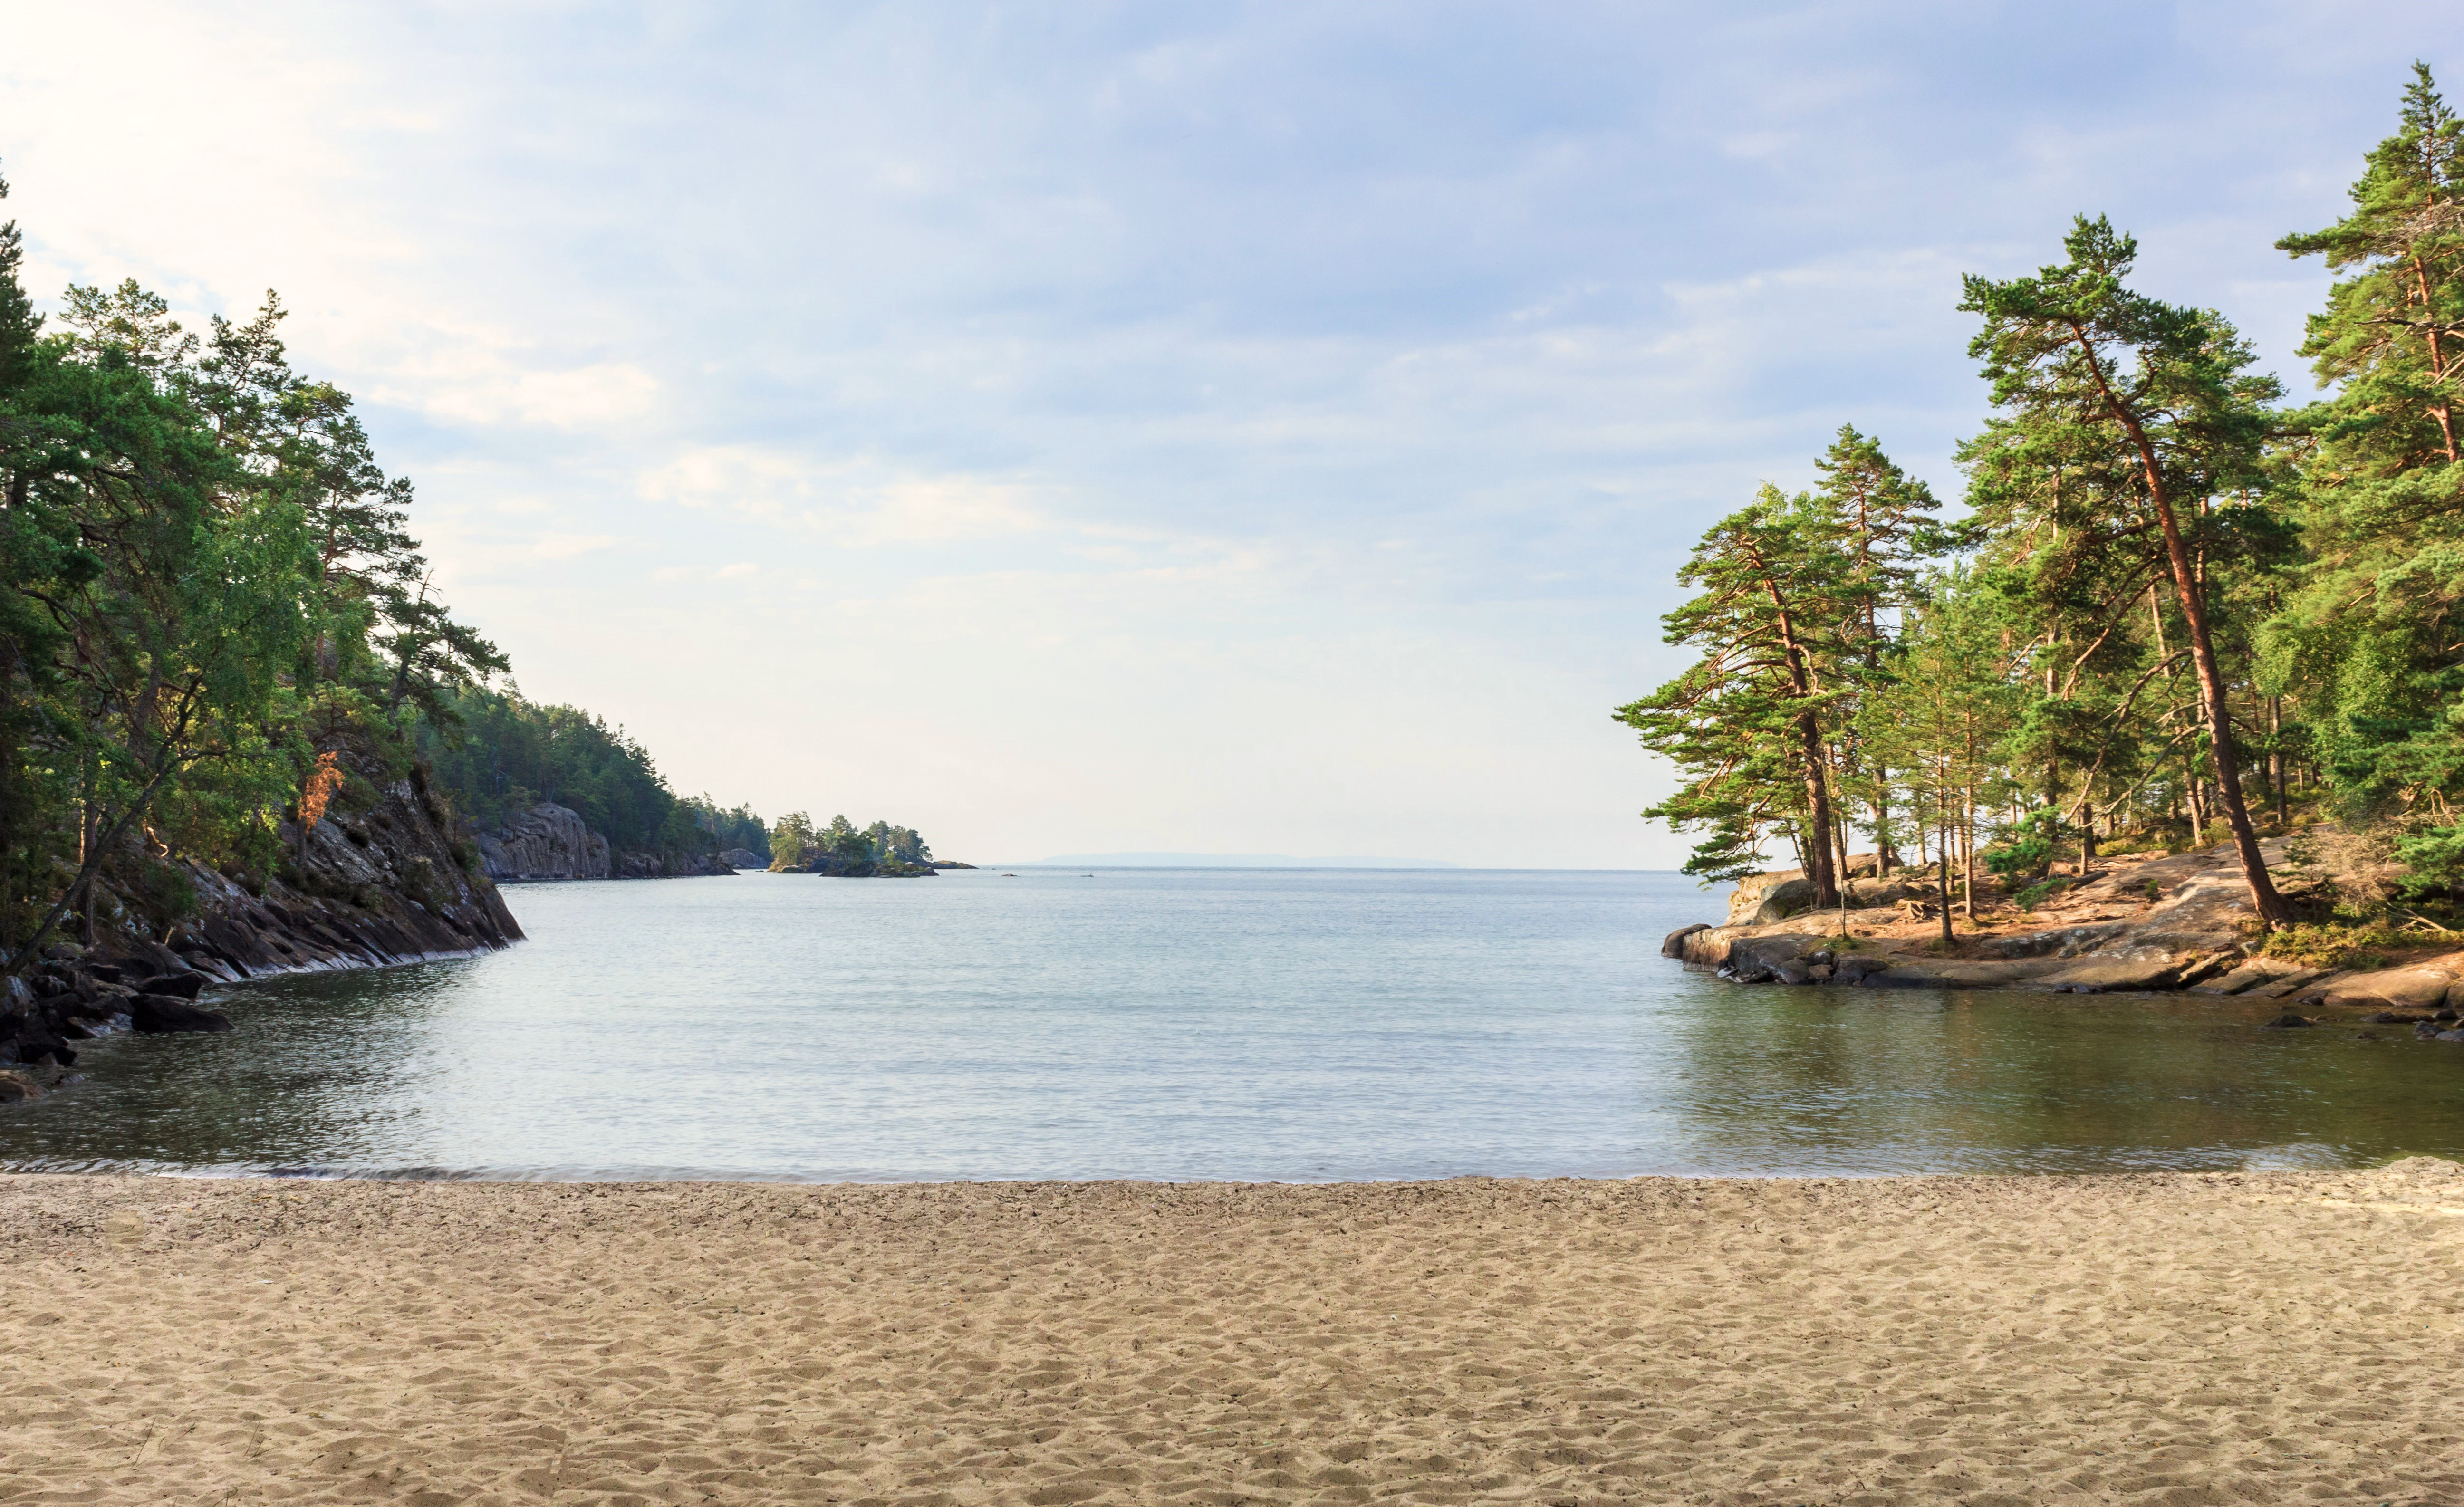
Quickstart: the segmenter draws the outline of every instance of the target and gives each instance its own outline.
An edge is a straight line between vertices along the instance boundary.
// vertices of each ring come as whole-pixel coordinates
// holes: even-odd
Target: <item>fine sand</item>
[[[2464,1168],[2418,1159],[2380,1172],[1791,1182],[1494,1182],[1312,1187],[1202,1185],[430,1185],[46,1176],[0,1177],[0,1502],[2464,1502],[2459,1269]]]

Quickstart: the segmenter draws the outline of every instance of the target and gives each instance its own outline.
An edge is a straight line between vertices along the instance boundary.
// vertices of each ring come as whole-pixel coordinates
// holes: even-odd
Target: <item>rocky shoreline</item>
[[[591,830],[579,813],[553,802],[542,802],[517,814],[497,830],[479,834],[475,839],[482,869],[495,884],[731,875],[743,865],[729,862],[730,855],[614,851],[605,837]]]
[[[2230,845],[2176,856],[2118,858],[2039,911],[2013,924],[1972,927],[1947,950],[1941,945],[1938,914],[1925,914],[1934,885],[1901,879],[1851,885],[1847,910],[1804,910],[1798,889],[1811,891],[1793,872],[1755,876],[1737,886],[1727,922],[1683,928],[1665,938],[1662,954],[1738,983],[1842,988],[1997,990],[2083,994],[2172,993],[2280,1002],[2286,1009],[2268,1024],[2287,1028],[2320,1023],[2301,1009],[2357,1013],[2359,1025],[2410,1025],[2417,1036],[2464,1043],[2464,952],[2424,936],[2424,946],[2382,968],[2337,969],[2262,954],[2247,890]],[[2279,841],[2262,846],[2272,865],[2282,861]]]
[[[333,810],[303,835],[290,822],[279,833],[294,858],[281,878],[245,879],[188,860],[160,859],[192,893],[194,904],[166,922],[144,894],[112,882],[98,886],[93,945],[63,938],[23,975],[0,984],[0,1103],[23,1102],[72,1080],[80,1041],[121,1030],[154,1034],[228,1030],[231,1022],[197,1000],[211,986],[300,972],[378,967],[481,954],[523,939],[496,885],[472,863],[472,840],[415,770],[354,810]]]

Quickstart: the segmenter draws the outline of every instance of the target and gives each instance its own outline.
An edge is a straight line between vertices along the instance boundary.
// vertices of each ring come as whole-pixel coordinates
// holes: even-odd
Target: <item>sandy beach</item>
[[[1794,1182],[1567,1181],[1361,1185],[463,1185],[14,1175],[0,1180],[9,1300],[0,1309],[0,1501],[791,1502],[1009,1503],[1592,1500],[1728,1503],[2464,1501],[2458,1368],[2464,1167],[2417,1159],[2376,1172]]]

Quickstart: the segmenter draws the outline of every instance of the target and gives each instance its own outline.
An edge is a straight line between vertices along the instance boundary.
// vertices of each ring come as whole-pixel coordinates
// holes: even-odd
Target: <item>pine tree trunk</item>
[[[1890,839],[1887,767],[1878,763],[1874,772],[1876,795],[1875,798],[1878,879],[1887,879],[1895,856]]]
[[[2280,745],[2281,732],[2281,696],[2270,697],[2270,720],[2271,747],[2269,755],[2271,778],[2279,828],[2287,827],[2289,821],[2286,784],[2289,761],[2285,758]]]
[[[1965,828],[1963,835],[1963,878],[1965,912],[1973,923],[1976,913],[1975,891],[1976,831],[1974,787],[1966,787]]]
[[[1951,916],[1950,885],[1950,856],[1951,848],[1949,805],[1947,786],[1938,798],[1938,898],[1940,913],[1941,938],[1947,950],[1954,943],[1954,936]]]
[[[1802,753],[1806,760],[1806,782],[1809,803],[1808,824],[1810,841],[1805,844],[1809,878],[1815,882],[1816,892],[1812,905],[1817,908],[1832,908],[1838,903],[1838,887],[1832,862],[1833,814],[1821,757],[1822,744],[1817,720],[1810,711],[1800,719]]]
[[[2167,550],[2167,561],[2191,640],[2190,645],[2211,739],[2211,754],[2222,802],[2255,907],[2264,928],[2291,924],[2292,912],[2273,885],[2240,790],[2224,682],[2208,625],[2199,573],[2195,571],[2179,527],[2156,450],[2136,415],[2114,395],[2089,340],[2076,326],[2079,346],[2114,417],[2125,427],[2139,453]]]

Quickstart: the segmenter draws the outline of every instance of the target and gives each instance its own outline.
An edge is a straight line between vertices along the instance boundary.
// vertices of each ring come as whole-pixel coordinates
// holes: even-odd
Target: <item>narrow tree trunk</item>
[[[1878,764],[1874,773],[1876,796],[1875,799],[1878,879],[1887,879],[1895,857],[1890,837],[1887,767]]]
[[[1950,895],[1950,857],[1951,847],[1949,805],[1947,781],[1937,799],[1939,833],[1938,898],[1940,913],[1941,939],[1947,950],[1954,943]]]
[[[2279,829],[2289,825],[2286,782],[2289,762],[2284,756],[2281,747],[2281,696],[2270,697],[2270,773]]]
[[[1965,912],[1973,923],[1976,914],[1975,885],[1976,854],[1975,801],[1974,786],[1966,786],[1965,827],[1963,835],[1963,878]]]
[[[1800,719],[1802,754],[1806,761],[1806,785],[1809,802],[1808,824],[1810,841],[1805,843],[1808,877],[1814,881],[1816,891],[1812,904],[1818,908],[1832,908],[1838,903],[1838,888],[1831,859],[1833,815],[1821,755],[1822,746],[1816,718],[1809,712]]]

